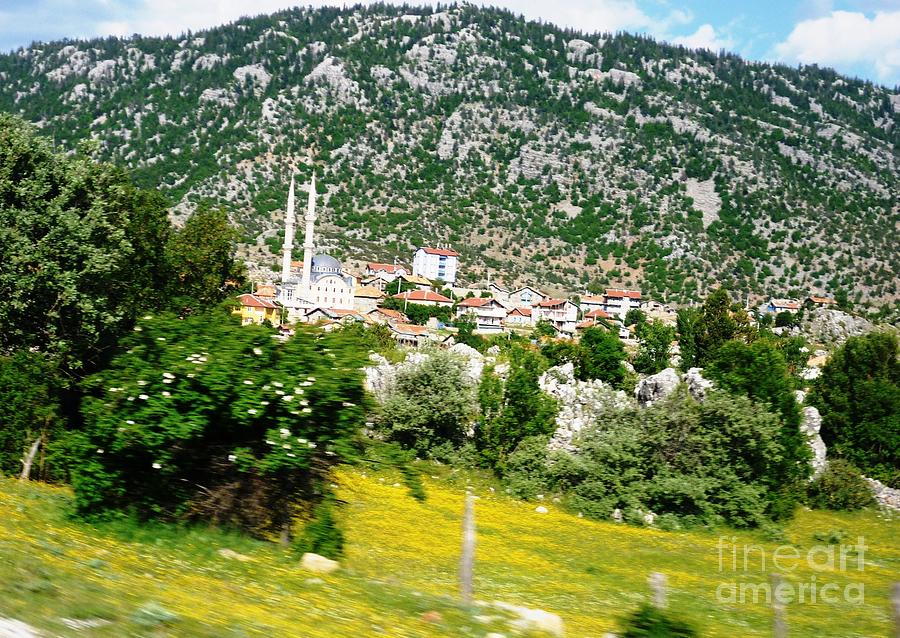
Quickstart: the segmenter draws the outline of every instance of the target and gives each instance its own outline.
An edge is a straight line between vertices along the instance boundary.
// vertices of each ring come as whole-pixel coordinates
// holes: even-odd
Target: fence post
[[[466,493],[463,523],[462,550],[459,569],[460,594],[463,601],[468,604],[472,603],[473,583],[473,575],[475,544],[474,498],[471,493]]]
[[[658,609],[664,609],[667,605],[667,595],[666,586],[667,580],[665,575],[657,572],[651,572],[648,579],[652,594],[652,605]]]
[[[895,637],[900,638],[900,582],[895,582],[892,587],[891,598],[892,611],[895,627]]]
[[[783,581],[783,576],[774,572],[771,576],[771,585],[773,618],[773,638],[787,638],[788,632],[788,628],[784,606],[778,595],[779,587]]]

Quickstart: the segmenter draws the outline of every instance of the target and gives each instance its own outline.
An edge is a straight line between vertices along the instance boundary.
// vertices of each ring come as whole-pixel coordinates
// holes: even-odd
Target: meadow
[[[536,513],[536,504],[512,500],[487,478],[443,467],[425,467],[426,502],[413,500],[395,475],[344,469],[336,478],[348,542],[341,572],[319,577],[300,570],[298,556],[276,545],[204,527],[139,526],[129,522],[90,524],[71,518],[71,492],[66,488],[0,479],[0,617],[19,619],[53,636],[485,636],[492,632],[512,635],[504,613],[480,604],[468,609],[456,597],[461,515],[466,488],[474,492],[477,530],[475,596],[478,601],[502,601],[551,611],[563,617],[568,637],[600,636],[621,628],[622,618],[649,598],[647,579],[652,570],[667,575],[669,610],[692,623],[703,636],[771,636],[771,608],[764,602],[729,600],[730,583],[766,583],[778,549],[778,569],[791,587],[818,585],[819,597],[786,605],[791,636],[841,637],[890,635],[891,620],[888,596],[892,582],[900,579],[900,519],[874,510],[850,514],[803,510],[784,528],[783,537],[730,530],[666,531],[586,520],[546,502],[547,514]],[[844,546],[845,566],[840,566],[840,545],[856,544],[858,536],[866,539],[863,554]],[[821,586],[831,583],[839,601],[823,601]],[[835,563],[828,566],[828,548],[835,549]]]

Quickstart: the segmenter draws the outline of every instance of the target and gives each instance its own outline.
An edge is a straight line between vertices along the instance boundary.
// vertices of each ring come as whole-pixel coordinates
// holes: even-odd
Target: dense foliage
[[[87,155],[69,157],[55,151],[47,140],[39,137],[21,119],[0,113],[0,310],[0,354],[22,349],[33,349],[54,356],[67,371],[90,370],[100,364],[104,353],[142,310],[155,304],[166,271],[164,252],[169,229],[164,202],[158,196],[135,189],[122,170],[92,161]]]
[[[714,524],[724,522],[736,526],[756,526],[787,513],[781,503],[781,487],[785,478],[780,417],[746,398],[714,390],[701,404],[679,393],[647,409],[623,412],[608,418],[602,426],[583,431],[577,454],[549,453],[536,439],[526,440],[510,458],[510,482],[514,489],[523,484],[530,491],[540,488],[541,492],[562,491],[573,508],[595,518],[607,519],[618,509],[626,520],[641,524],[650,511],[659,516],[660,524]]]
[[[359,347],[343,334],[326,335],[300,330],[288,342],[278,343],[267,328],[248,326],[210,312],[179,319],[170,316],[144,317],[107,369],[90,378],[86,384],[89,394],[84,403],[85,429],[76,436],[73,485],[78,509],[82,514],[133,513],[142,518],[199,519],[231,525],[260,534],[289,529],[291,518],[308,503],[318,501],[326,492],[330,467],[355,455],[354,439],[365,421],[366,408],[360,368],[363,360]]]
[[[874,504],[875,500],[871,489],[856,467],[842,459],[832,459],[821,473],[812,482],[809,487],[809,502],[812,507],[823,509],[852,511]]]
[[[871,333],[863,336],[850,338],[841,348],[834,352],[815,383],[809,401],[818,408],[822,416],[821,434],[829,449],[829,455],[846,459],[855,465],[867,475],[880,480],[894,487],[900,487],[900,358],[900,347],[896,336],[889,333]]]

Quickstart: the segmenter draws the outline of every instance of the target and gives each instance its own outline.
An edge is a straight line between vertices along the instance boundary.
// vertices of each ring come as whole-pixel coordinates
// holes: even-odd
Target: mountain
[[[291,168],[305,180],[313,156],[322,191],[324,248],[349,263],[410,257],[415,244],[451,244],[462,253],[463,275],[468,281],[528,282],[572,292],[633,285],[661,301],[686,302],[721,284],[751,297],[829,294],[870,306],[895,304],[900,297],[898,161],[900,94],[817,66],[797,68],[750,62],[724,52],[694,51],[627,34],[586,34],[528,21],[509,12],[466,5],[433,9],[374,5],[366,7],[288,10],[173,39],[141,37],[39,43],[0,57],[0,108],[35,122],[62,147],[84,150],[127,167],[139,183],[166,191],[181,218],[205,197],[226,206],[242,230],[252,270],[273,268],[281,242],[281,220]]]

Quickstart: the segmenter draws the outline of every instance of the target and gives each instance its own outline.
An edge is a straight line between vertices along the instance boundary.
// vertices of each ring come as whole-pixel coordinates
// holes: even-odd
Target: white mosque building
[[[354,309],[354,279],[343,273],[341,262],[326,254],[314,254],[315,242],[314,234],[316,194],[315,177],[314,172],[309,185],[308,203],[305,218],[305,239],[303,245],[303,267],[298,277],[292,270],[292,259],[294,236],[295,208],[294,179],[292,175],[289,191],[286,214],[281,279],[277,294],[278,301],[286,308],[288,322],[305,321],[308,313],[314,309],[350,310]]]

